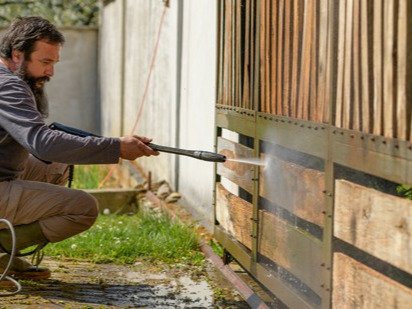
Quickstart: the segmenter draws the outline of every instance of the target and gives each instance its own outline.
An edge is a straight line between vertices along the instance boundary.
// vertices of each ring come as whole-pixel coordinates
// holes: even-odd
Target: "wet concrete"
[[[0,308],[140,308],[250,308],[223,277],[215,271],[212,265],[207,262],[204,266],[176,265],[170,265],[154,262],[140,261],[132,265],[95,264],[83,262],[46,260],[43,264],[52,269],[52,275],[50,279],[37,282],[27,281],[22,281],[23,289],[19,295],[0,298]]]

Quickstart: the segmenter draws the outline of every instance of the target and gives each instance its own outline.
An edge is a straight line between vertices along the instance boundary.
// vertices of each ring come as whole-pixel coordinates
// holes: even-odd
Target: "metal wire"
[[[0,283],[1,281],[5,281],[7,280],[11,282],[16,286],[16,290],[11,292],[1,293],[0,292],[0,297],[9,296],[14,295],[20,292],[22,288],[19,282],[9,276],[7,276],[7,274],[11,266],[13,260],[16,254],[16,237],[14,229],[12,225],[8,220],[0,218],[0,223],[5,223],[8,227],[10,231],[11,235],[12,243],[12,248],[9,261],[6,267],[0,277]]]

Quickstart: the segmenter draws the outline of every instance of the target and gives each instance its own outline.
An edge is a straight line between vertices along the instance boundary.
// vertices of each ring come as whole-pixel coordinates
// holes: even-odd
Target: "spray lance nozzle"
[[[226,160],[226,156],[216,153],[206,151],[192,150],[188,150],[170,147],[158,145],[149,142],[148,146],[157,151],[170,153],[187,156],[205,161],[216,162],[225,162]]]

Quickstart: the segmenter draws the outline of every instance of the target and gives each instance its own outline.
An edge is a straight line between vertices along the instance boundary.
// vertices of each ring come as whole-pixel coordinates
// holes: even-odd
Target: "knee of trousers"
[[[85,225],[90,227],[95,221],[97,217],[99,212],[98,203],[97,199],[91,195],[83,191],[78,191],[77,198],[73,206],[75,208],[71,210],[81,218],[81,222]]]

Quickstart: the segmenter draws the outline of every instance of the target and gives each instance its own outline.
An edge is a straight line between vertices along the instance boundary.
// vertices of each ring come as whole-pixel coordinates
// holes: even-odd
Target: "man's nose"
[[[47,67],[45,71],[45,75],[49,77],[52,77],[54,74],[54,67],[55,66],[51,65]]]

